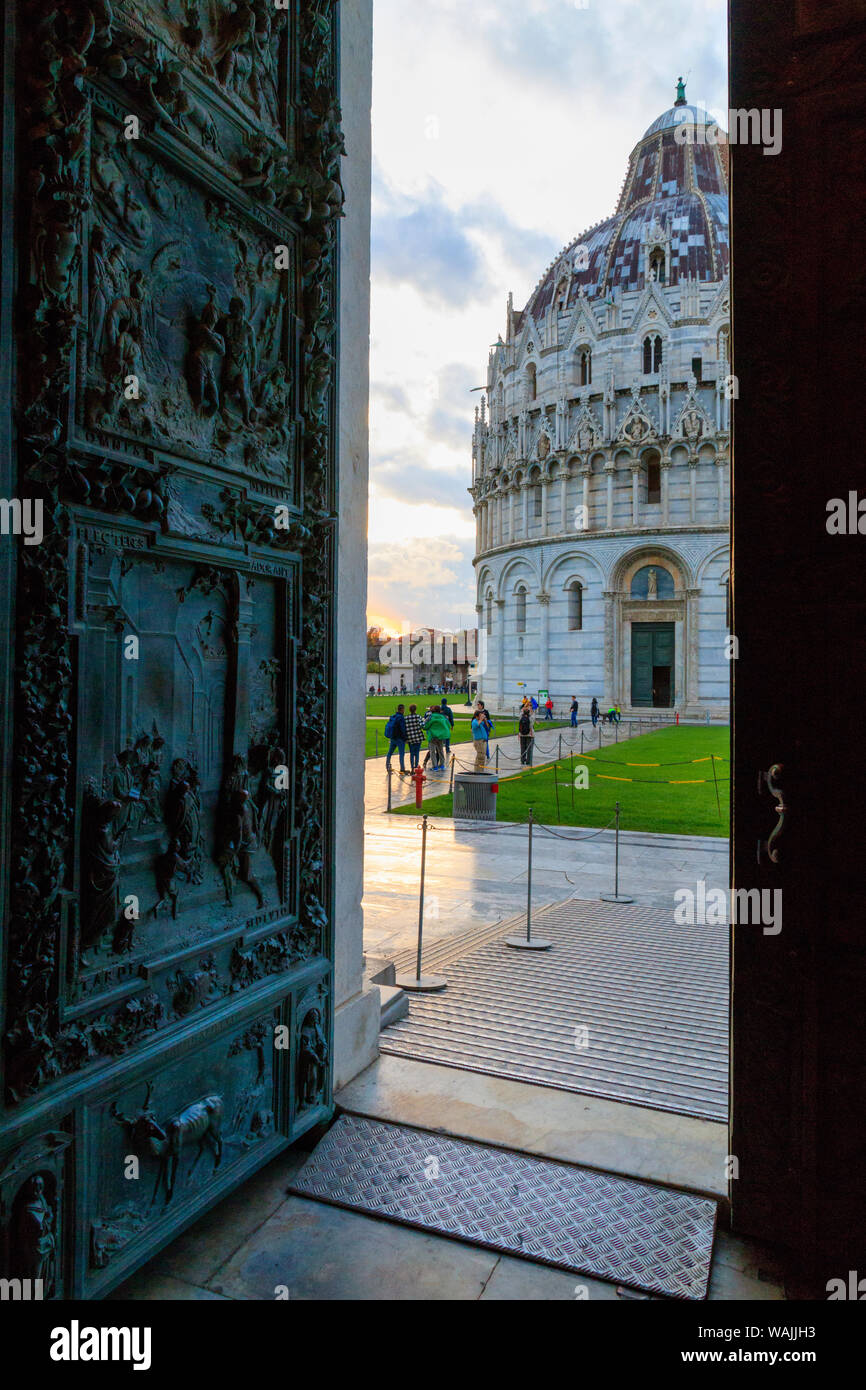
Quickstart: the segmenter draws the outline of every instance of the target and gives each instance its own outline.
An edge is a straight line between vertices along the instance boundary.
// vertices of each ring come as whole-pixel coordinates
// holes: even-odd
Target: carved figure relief
[[[48,1198],[45,1176],[41,1173],[35,1173],[26,1180],[16,1200],[13,1219],[13,1248],[19,1277],[41,1282],[41,1297],[49,1298],[54,1294],[56,1278],[56,1205]]]
[[[274,236],[245,228],[235,211],[203,197],[158,160],[139,153],[111,119],[101,118],[94,123],[90,172],[95,214],[91,217],[88,256],[87,373],[82,395],[82,421],[110,437],[116,431],[159,442],[165,448],[246,469],[252,461],[260,475],[287,483],[294,473],[292,414],[295,405],[289,359],[289,278],[274,262]],[[180,221],[193,237],[209,237],[218,229],[221,263],[216,274],[205,275],[187,257],[176,232]],[[191,114],[178,72],[167,67],[151,92],[162,117],[182,112],[181,129]],[[278,184],[270,154],[257,171],[271,199]],[[73,247],[66,273],[72,273]]]
[[[314,1007],[307,1013],[301,1028],[298,1051],[297,1072],[297,1102],[299,1110],[311,1107],[318,1103],[323,1094],[328,1056],[328,1046],[322,1027],[322,1015],[319,1007]]]

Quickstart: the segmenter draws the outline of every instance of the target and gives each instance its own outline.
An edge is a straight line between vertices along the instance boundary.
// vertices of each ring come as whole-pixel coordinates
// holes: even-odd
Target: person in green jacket
[[[423,723],[423,727],[428,736],[433,771],[443,771],[445,767],[445,743],[451,735],[451,727],[447,717],[442,710],[434,707],[429,712]]]

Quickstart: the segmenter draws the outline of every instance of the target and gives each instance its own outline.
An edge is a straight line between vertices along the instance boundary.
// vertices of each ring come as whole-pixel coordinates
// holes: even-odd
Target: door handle
[[[774,808],[778,820],[766,840],[758,840],[757,859],[759,866],[765,858],[774,865],[779,863],[779,842],[785,828],[785,819],[788,809],[784,796],[784,792],[778,781],[783,772],[783,764],[775,763],[766,771],[759,772],[757,786],[759,796],[766,787],[777,803]]]

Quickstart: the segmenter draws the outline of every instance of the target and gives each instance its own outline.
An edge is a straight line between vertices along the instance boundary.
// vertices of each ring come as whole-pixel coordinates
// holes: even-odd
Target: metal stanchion
[[[559,751],[558,755],[560,759],[562,756],[562,735],[560,731],[559,736]]]
[[[615,723],[615,741],[618,745],[618,730],[619,724],[618,719]]]
[[[451,760],[450,779],[449,792],[453,794],[454,775],[454,771],[456,759],[456,756],[452,751]]]
[[[602,743],[602,726],[603,720],[600,715],[598,726],[598,748],[601,749]]]
[[[496,772],[498,775],[499,769],[499,745],[497,742],[495,749],[495,762]]]
[[[634,899],[619,893],[619,838],[620,804],[617,800],[615,804],[616,817],[615,832],[615,886],[613,894],[600,894],[600,899],[607,902],[620,903],[632,903]]]
[[[581,729],[581,745],[580,749],[582,755],[583,754],[584,748],[584,730]]]
[[[395,982],[398,987],[411,992],[435,992],[443,990],[448,985],[445,977],[434,975],[421,975],[425,872],[426,864],[426,842],[429,817],[425,814],[422,821],[422,842],[417,961],[415,975],[401,973],[396,976]]]
[[[505,945],[517,949],[533,949],[538,950],[549,949],[552,945],[551,941],[531,937],[531,902],[532,880],[532,842],[533,812],[530,806],[528,821],[528,851],[527,886],[526,937],[505,937]]]
[[[572,749],[570,753],[570,771],[571,793],[571,802],[572,810],[574,810],[574,750]]]
[[[387,786],[387,810],[390,814],[392,807],[392,770],[389,766],[387,769],[387,777],[388,781]]]

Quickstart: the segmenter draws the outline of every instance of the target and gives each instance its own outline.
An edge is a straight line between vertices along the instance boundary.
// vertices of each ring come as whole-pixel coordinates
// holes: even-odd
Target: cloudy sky
[[[629,153],[651,121],[674,102],[678,74],[687,76],[687,96],[726,124],[726,0],[374,0],[371,431],[368,618],[399,630],[401,623],[449,628],[474,625],[474,523],[469,495],[472,426],[490,346],[504,329],[507,292],[521,309],[546,267],[563,246],[615,208]]]

